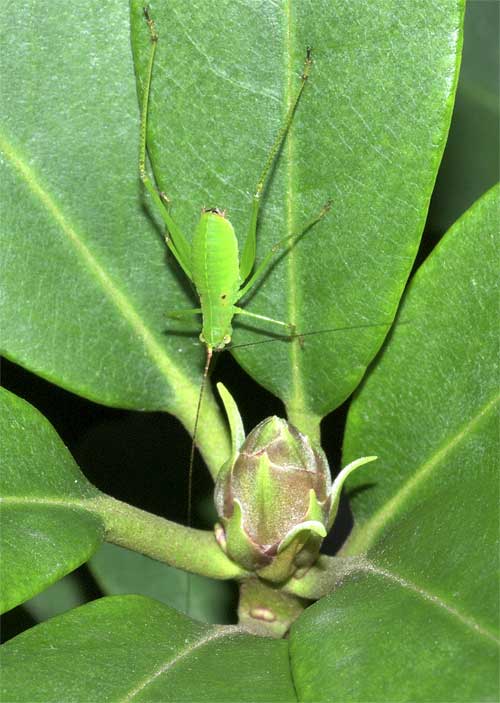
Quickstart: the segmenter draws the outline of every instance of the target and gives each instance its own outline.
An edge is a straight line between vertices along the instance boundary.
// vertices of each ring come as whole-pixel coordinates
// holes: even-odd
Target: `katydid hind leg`
[[[274,162],[282,147],[293,120],[294,115],[311,70],[312,65],[311,50],[308,46],[306,53],[306,57],[302,74],[300,86],[288,109],[285,119],[269,152],[252,200],[252,209],[250,222],[241,258],[240,269],[240,278],[244,282],[252,271],[255,262],[256,252],[256,231],[261,199],[269,178]]]
[[[234,315],[241,315],[262,321],[265,321],[277,325],[281,327],[286,327],[289,331],[289,337],[292,337],[296,335],[296,326],[294,323],[290,323],[266,316],[248,311],[242,308],[235,306],[234,309]]]
[[[173,310],[166,313],[167,318],[175,319],[183,317],[187,317],[202,314],[202,308],[192,308],[190,309]]]
[[[328,201],[314,217],[307,221],[300,231],[291,235],[288,235],[274,244],[245,285],[238,291],[237,301],[244,297],[248,291],[252,288],[260,277],[265,271],[274,255],[282,248],[288,245],[292,245],[303,236],[318,222],[327,214],[331,207],[331,201]]]
[[[148,8],[146,6],[144,13],[150,34],[151,45],[150,52],[143,89],[140,123],[139,175],[144,185],[150,194],[167,229],[166,243],[188,278],[192,280],[190,260],[191,256],[190,244],[172,217],[164,202],[169,200],[164,194],[159,192],[148,173],[146,166],[146,154],[149,104],[154,63],[159,36]]]

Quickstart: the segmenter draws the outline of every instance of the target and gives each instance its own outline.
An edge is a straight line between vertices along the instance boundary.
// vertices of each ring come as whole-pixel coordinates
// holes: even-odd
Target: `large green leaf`
[[[294,677],[301,700],[385,701],[498,701],[499,632],[498,445],[497,331],[494,322],[498,300],[497,233],[500,189],[496,188],[485,195],[453,227],[413,279],[400,314],[408,323],[397,328],[349,411],[345,443],[345,460],[367,453],[378,454],[380,460],[350,480],[356,528],[343,554],[366,554],[333,594],[310,609],[294,628],[291,645]]]
[[[434,703],[498,702],[498,644],[488,634],[474,629],[444,603],[429,594],[384,574],[372,574],[368,571],[354,572],[338,590],[307,610],[294,628],[290,645],[293,676],[299,700],[317,703],[335,701],[349,702]]]
[[[498,50],[500,18],[500,3],[496,0],[467,3],[465,16],[463,57],[452,123],[448,140],[433,195],[427,226],[432,231],[441,234],[483,193],[497,182],[500,169],[500,133],[498,127],[500,116],[499,83],[500,57]]]
[[[178,701],[249,702],[283,703],[296,700],[289,669],[287,643],[245,635],[233,628],[203,626],[153,600],[139,596],[117,596],[99,600],[31,629],[15,638],[2,647],[2,701],[10,702],[82,701]]]
[[[47,421],[29,404],[0,388],[1,478],[0,488],[1,504],[1,531],[2,572],[1,613],[21,603],[85,562],[103,540],[103,526],[101,520],[83,508],[84,501],[97,495],[97,490],[85,479],[60,439]]]
[[[3,91],[0,142],[2,157],[2,199],[4,203],[1,231],[2,351],[6,356],[54,382],[101,403],[139,409],[166,409],[175,414],[192,430],[202,365],[202,349],[194,339],[167,335],[166,310],[186,304],[186,295],[169,267],[161,234],[143,208],[138,172],[138,107],[131,51],[128,8],[124,1],[73,3],[19,1],[14,12],[5,3],[1,11]],[[204,403],[205,418],[198,437],[214,472],[226,459],[229,451],[224,423],[209,392]]]
[[[229,579],[241,575],[241,569],[227,558],[217,544],[212,531],[190,529],[112,498],[100,492],[86,480],[49,422],[29,404],[0,388],[0,427],[2,438],[0,458],[3,470],[0,486],[1,530],[3,569],[1,609],[7,610],[39,592],[88,559],[104,539],[145,554],[160,561],[217,579]],[[192,579],[194,597],[200,590],[204,593],[203,579]],[[153,566],[149,572],[158,580],[160,571]],[[143,566],[138,555],[135,562],[128,563],[130,567]],[[212,592],[222,596],[224,589],[213,586]],[[185,578],[182,578],[182,594],[185,594]],[[129,576],[128,586],[134,582]],[[170,593],[170,604],[174,596]]]
[[[380,0],[375,3],[324,0],[313,3],[186,3],[176,0],[150,3],[159,36],[150,107],[149,149],[158,183],[172,201],[171,212],[190,237],[202,206],[225,207],[242,243],[249,220],[251,196],[274,137],[297,87],[307,44],[313,46],[314,68],[264,203],[258,235],[258,259],[282,236],[297,231],[330,197],[334,201],[331,213],[276,263],[246,306],[253,311],[295,323],[300,332],[391,321],[413,262],[449,124],[460,52],[462,8],[461,0],[420,3],[409,0]],[[291,418],[306,430],[354,390],[389,330],[385,325],[306,337],[302,346],[296,341],[261,345],[238,350],[237,359],[260,382],[285,401]],[[133,0],[132,37],[140,75],[144,76],[150,38],[142,13],[143,0]],[[236,344],[263,339],[255,330],[243,334],[241,318],[234,339]]]

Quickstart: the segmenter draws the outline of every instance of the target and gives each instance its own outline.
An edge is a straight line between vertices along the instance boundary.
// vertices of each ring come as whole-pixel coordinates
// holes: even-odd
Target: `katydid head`
[[[226,346],[230,344],[231,340],[232,331],[232,327],[230,325],[225,333],[219,329],[216,328],[211,330],[212,333],[208,339],[205,336],[203,331],[200,333],[199,338],[200,340],[206,347],[211,349],[216,352],[219,352],[225,349]],[[211,340],[212,339],[217,340],[214,344]]]
[[[200,218],[197,225],[196,232],[213,233],[218,234],[219,232],[221,236],[231,237],[235,236],[233,228],[226,216],[227,211],[216,207],[212,208],[206,208],[202,208]]]
[[[202,208],[199,223],[198,221],[197,230],[201,228],[209,232],[211,231],[222,236],[234,236],[234,231],[232,226],[226,216],[227,210],[215,207],[213,208]]]

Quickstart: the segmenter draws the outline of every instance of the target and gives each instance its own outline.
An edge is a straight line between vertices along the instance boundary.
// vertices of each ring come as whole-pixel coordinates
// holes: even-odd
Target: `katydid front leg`
[[[146,155],[148,115],[153,69],[157,46],[159,37],[154,22],[149,13],[149,9],[145,6],[144,14],[150,33],[151,45],[145,83],[143,89],[140,124],[139,171],[140,177],[144,185],[150,194],[167,228],[165,239],[167,245],[188,278],[192,280],[190,264],[190,245],[179,227],[171,216],[163,201],[168,200],[165,195],[157,190],[146,169]]]

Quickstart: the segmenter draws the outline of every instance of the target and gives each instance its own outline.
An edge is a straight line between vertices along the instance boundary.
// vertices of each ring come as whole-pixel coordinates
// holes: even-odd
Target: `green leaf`
[[[188,528],[105,495],[92,486],[81,473],[52,427],[33,407],[6,391],[0,390],[0,407],[4,408],[0,423],[4,438],[0,458],[5,468],[0,485],[0,501],[2,508],[2,525],[1,536],[8,577],[3,579],[2,609],[9,609],[43,589],[88,559],[104,539],[174,566],[216,579],[228,579],[243,576],[244,570],[229,560],[217,544],[213,532]]]
[[[196,701],[266,703],[296,701],[289,669],[287,643],[243,634],[235,628],[212,627],[199,624],[153,600],[139,596],[117,596],[98,600],[29,630],[2,646],[2,700],[34,703],[60,700],[85,703],[89,701]]]
[[[27,610],[37,623],[60,614],[66,611],[84,604],[88,599],[88,594],[82,582],[81,576],[77,573],[70,573],[52,585],[23,604],[23,609]]]
[[[449,136],[432,199],[427,227],[431,232],[442,234],[469,206],[498,180],[500,168],[500,135],[498,127],[500,119],[499,82],[500,59],[498,51],[500,15],[500,4],[495,0],[468,3],[465,15],[463,56],[452,123]]]
[[[408,323],[397,327],[349,412],[345,442],[345,461],[367,451],[376,453],[380,460],[349,479],[356,527],[343,554],[366,554],[334,593],[311,608],[292,631],[291,644],[293,676],[301,700],[467,702],[498,700],[499,623],[498,448],[497,328],[491,323],[496,315],[498,299],[497,249],[494,234],[498,228],[500,187],[489,192],[458,221],[414,277],[401,310],[401,318]],[[322,649],[313,649],[312,641],[322,643]]]
[[[188,615],[198,620],[209,623],[228,623],[228,614],[231,603],[231,588],[226,581],[218,581],[187,573],[171,567],[132,551],[110,544],[103,544],[90,560],[88,565],[100,586],[106,594],[111,595],[133,593],[151,597],[182,612],[188,608]],[[187,601],[188,578],[190,595]]]
[[[314,66],[262,208],[258,237],[258,261],[282,237],[297,231],[331,198],[332,212],[289,251],[280,256],[245,307],[255,312],[295,323],[299,332],[366,325],[361,328],[305,337],[303,345],[291,340],[238,349],[237,360],[262,384],[285,401],[291,420],[305,431],[316,432],[318,419],[344,400],[357,385],[388,331],[388,324],[366,327],[372,323],[391,323],[413,262],[450,120],[461,44],[462,1],[456,0],[425,4],[425,10],[412,0],[355,4],[349,1],[286,4],[220,2],[195,6],[175,0],[168,3],[150,2],[159,37],[150,104],[149,149],[158,185],[171,199],[171,213],[188,235],[194,230],[201,205],[225,207],[242,244],[249,221],[252,193],[287,107],[297,88],[307,45],[313,47]],[[132,40],[140,77],[144,75],[149,49],[149,36],[140,0],[132,0]],[[245,334],[241,318],[234,336],[235,345],[264,339],[253,324]],[[278,330],[268,324],[264,334]]]
[[[335,701],[356,703],[360,701],[406,703],[410,701],[425,703],[474,703],[498,700],[497,677],[498,650],[490,637],[464,623],[454,612],[427,594],[385,575],[360,571],[347,579],[338,590],[305,611],[292,630],[290,646],[293,676],[299,700],[317,703]]]
[[[4,38],[1,67],[5,80],[1,119],[2,189],[3,208],[1,243],[2,306],[1,310],[2,352],[11,359],[55,383],[98,402],[127,408],[169,410],[192,431],[203,360],[203,347],[193,338],[168,335],[167,310],[184,306],[188,297],[167,259],[162,234],[144,209],[138,171],[139,113],[131,52],[128,7],[123,1],[70,3],[62,7],[48,0],[35,3],[21,0],[13,13],[4,5],[0,21]],[[214,473],[230,455],[225,421],[210,393],[205,396],[199,442]]]
[[[422,490],[426,496],[432,484],[432,503],[451,507],[440,518],[439,531],[451,535],[449,520],[454,520],[453,535],[466,546],[466,533],[474,519],[486,521],[485,506],[498,507],[490,490],[495,446],[494,420],[499,401],[496,374],[498,368],[496,327],[493,323],[498,299],[497,253],[495,237],[498,221],[500,187],[495,187],[479,200],[453,227],[419,270],[409,287],[400,315],[408,323],[397,327],[375,369],[350,408],[344,444],[345,460],[357,456],[362,447],[378,454],[379,461],[351,477],[347,483],[350,490],[369,485],[369,489],[356,491],[351,501],[357,523],[349,553],[365,551],[408,511]],[[435,542],[437,525],[426,524],[428,539]],[[450,506],[450,500],[458,491],[464,500]],[[467,511],[467,524],[460,526],[463,516],[460,507]],[[484,509],[476,511],[481,503],[478,497],[484,493]],[[484,550],[476,550],[476,558],[483,559]],[[423,508],[420,495],[414,507]]]
[[[2,438],[1,457],[1,528],[2,577],[1,612],[11,609],[42,590],[86,561],[103,539],[103,524],[100,519],[83,508],[83,503],[97,495],[97,491],[84,477],[50,424],[29,404],[4,390],[0,390],[0,434]]]

